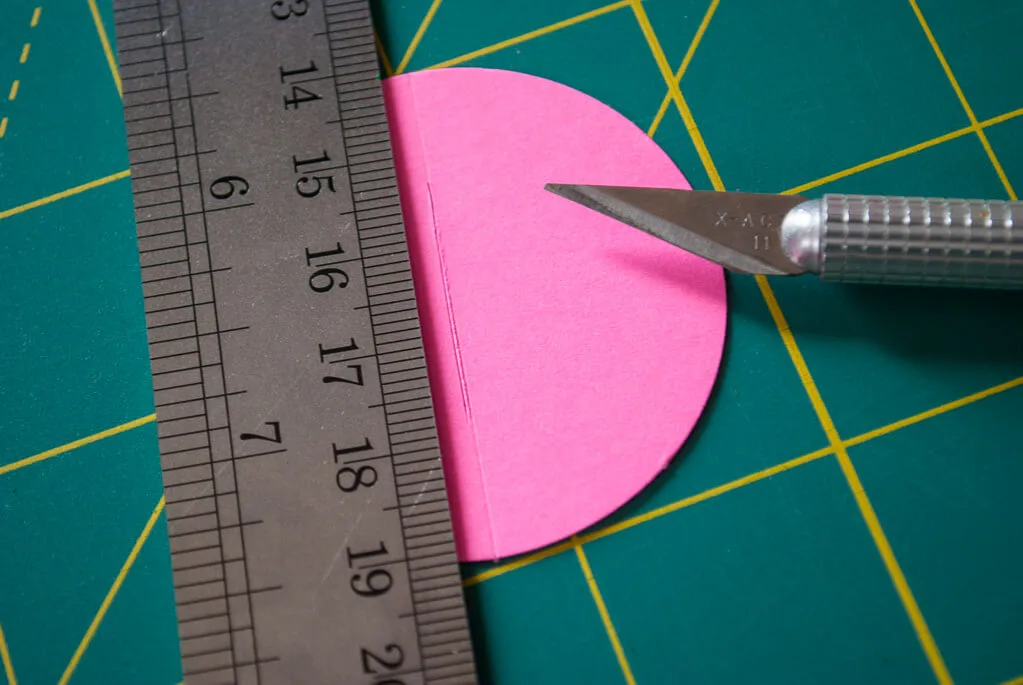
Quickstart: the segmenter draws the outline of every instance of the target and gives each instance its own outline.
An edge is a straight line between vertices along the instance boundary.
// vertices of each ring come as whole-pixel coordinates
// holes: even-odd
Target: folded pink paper
[[[643,489],[667,464],[693,429],[708,399],[721,359],[727,313],[721,268],[543,190],[547,182],[690,188],[668,156],[636,126],[602,103],[569,87],[528,75],[489,69],[460,68],[415,73],[386,80],[385,89],[417,295],[460,559],[494,559],[529,551],[569,536],[605,517]]]

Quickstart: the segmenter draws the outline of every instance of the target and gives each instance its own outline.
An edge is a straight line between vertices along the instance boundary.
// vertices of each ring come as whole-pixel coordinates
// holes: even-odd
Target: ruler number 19
[[[388,551],[382,540],[377,548],[361,552],[353,552],[350,547],[346,547],[346,552],[350,568],[361,572],[352,574],[350,584],[353,591],[360,596],[369,597],[379,596],[386,593],[392,587],[393,579],[389,571],[384,568],[374,568],[370,569],[360,568],[359,563],[365,563],[364,560],[381,555],[387,555]]]

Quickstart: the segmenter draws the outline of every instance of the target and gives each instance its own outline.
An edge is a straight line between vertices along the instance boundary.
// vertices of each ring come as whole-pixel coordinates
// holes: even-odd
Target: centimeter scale
[[[184,674],[188,683],[376,683],[382,685],[476,682],[476,677],[379,75],[368,2],[351,0],[114,0],[116,27]]]

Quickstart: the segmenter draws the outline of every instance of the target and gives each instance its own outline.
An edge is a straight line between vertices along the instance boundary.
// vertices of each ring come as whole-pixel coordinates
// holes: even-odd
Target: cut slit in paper
[[[492,69],[460,68],[412,73],[384,81],[384,87],[459,558],[465,561],[495,559],[530,551],[565,538],[604,518],[639,492],[667,465],[696,424],[712,389],[721,357],[727,319],[723,271],[713,264],[543,190],[546,182],[690,188],[668,156],[633,124],[607,106],[571,88],[536,77]],[[416,411],[402,417],[394,406],[392,421],[408,420],[407,441],[391,446],[403,471],[415,470],[416,435]],[[403,493],[406,502],[434,500],[434,486],[425,482],[422,493]]]

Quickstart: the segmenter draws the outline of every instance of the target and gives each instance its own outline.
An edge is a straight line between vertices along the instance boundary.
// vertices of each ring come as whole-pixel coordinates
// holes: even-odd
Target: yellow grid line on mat
[[[612,647],[626,683],[630,685],[636,685],[636,681],[605,603],[596,581],[587,557],[581,544],[577,541],[573,545],[580,568],[583,574]]]
[[[19,64],[24,65],[27,61],[30,53],[31,45],[31,41],[26,41],[23,46],[19,58]],[[18,94],[20,83],[20,79],[15,78],[13,81],[9,90],[8,101],[14,101]],[[38,24],[41,13],[41,7],[36,7],[33,12],[29,27],[33,30]],[[0,140],[4,137],[8,128],[9,118],[5,116],[0,119]]]
[[[95,0],[87,0],[97,33],[105,55],[111,74],[119,95],[123,100],[123,87],[116,60],[100,14]]]
[[[707,174],[715,190],[719,191],[724,189],[723,183],[695,121],[688,104],[682,94],[679,85],[676,81],[643,6],[641,0],[632,0],[630,4],[636,19],[647,42],[678,111],[691,138]]]
[[[113,582],[57,684],[66,685],[71,677],[99,627],[123,583],[165,507],[165,497],[161,496]]]
[[[130,176],[130,170],[124,170],[53,194],[0,212],[0,220],[2,220],[21,213],[80,193]]]
[[[521,35],[433,65],[426,69],[442,68],[464,63],[474,59],[580,23],[589,19],[629,6],[633,0],[622,0],[591,11],[529,32]],[[974,132],[972,125],[942,135],[903,149],[828,175],[786,190],[785,194],[797,194],[907,156]],[[8,217],[127,176],[131,171],[125,170],[41,199],[0,212],[0,220]],[[979,122],[977,126],[983,129],[1023,116],[1023,107]],[[386,59],[386,53],[380,52],[386,73],[390,66]]]
[[[394,70],[395,75],[401,74],[405,69],[416,50],[422,38],[433,19],[442,1],[443,0],[433,0],[428,10],[398,65]]]
[[[756,280],[810,401],[833,450],[864,520],[935,675],[942,685],[950,684],[952,680],[934,639],[904,575],[827,409],[766,277],[757,275]],[[639,0],[633,0],[633,9],[665,80],[671,90],[701,159],[715,189],[724,191],[724,186],[705,143],[670,71],[666,70],[667,61]]]
[[[465,54],[434,64],[426,69],[434,69],[455,66],[530,40],[583,22],[608,13],[630,6],[633,0],[620,0],[615,2],[517,36]]]
[[[2,663],[7,681],[7,685],[17,685],[17,681],[11,657],[2,627],[0,625],[0,661]]]
[[[118,434],[131,430],[135,428],[155,421],[156,417],[154,413],[133,420],[68,443],[16,461],[5,465],[0,465],[0,476],[13,471],[26,467]]]
[[[979,123],[963,92],[920,9],[916,0],[908,0],[911,7],[962,106],[970,121],[972,130],[977,134],[992,164],[1010,199],[1016,200],[1017,196],[998,159]]]
[[[691,61],[696,49],[699,45],[719,4],[720,0],[712,0],[695,34],[678,70],[674,73],[674,84],[679,85]],[[656,133],[672,99],[672,92],[670,88],[666,93],[656,114],[653,121],[647,131],[647,135],[652,138]]]
[[[604,537],[647,521],[820,458],[835,453],[835,447],[828,447],[696,495],[579,538],[582,543]],[[917,152],[975,131],[982,135],[979,130],[1023,115],[1021,108],[893,153],[799,186],[786,192],[801,192]],[[1023,385],[1021,377],[863,434],[839,443],[841,448],[861,443],[1018,386]],[[582,22],[586,20],[631,5],[635,12],[635,0],[623,0],[603,7],[435,65],[431,68],[453,66]],[[464,584],[470,586],[573,548],[572,543],[563,543],[489,570],[467,579]],[[128,172],[124,171],[0,213],[1,219],[127,176]],[[638,14],[636,15],[653,50],[656,38],[651,39]],[[695,122],[685,121],[690,133],[697,132]],[[1010,683],[1023,683],[1023,678]],[[669,99],[672,92],[669,82]],[[691,60],[691,52],[686,55]]]
[[[607,536],[777,474],[784,471],[835,453],[834,447],[827,447],[686,498],[600,530],[579,536],[579,540],[585,543]],[[881,427],[842,442],[843,447],[853,446],[1016,387],[1023,385],[1023,376]],[[430,69],[452,66],[540,37],[632,4],[635,0],[624,0],[526,33],[433,65]],[[973,132],[973,126],[969,126],[809,182],[785,191],[790,194],[799,193],[912,154]],[[494,567],[465,579],[464,586],[469,587],[572,549],[574,543],[567,541],[540,550]],[[720,1],[713,0],[706,13],[676,76],[683,75]],[[1023,115],[1023,107],[977,123],[979,127],[986,128]],[[670,85],[664,101],[672,100]]]
[[[1002,685],[1023,685],[1023,675],[1017,677],[1007,681],[1000,684]]]
[[[830,444],[823,452],[835,455],[884,564],[935,675],[940,683],[952,683],[951,677],[935,642],[846,450],[846,445],[840,437],[817,389],[809,370],[766,278],[758,277],[757,281],[781,336]],[[715,189],[723,191],[724,187],[690,110],[672,73],[640,0],[630,0],[630,5],[689,133]],[[965,99],[959,96],[971,120],[971,126],[847,170],[796,188],[792,192],[799,192],[917,152],[973,131],[985,142],[981,122],[977,121]],[[571,544],[562,544],[467,579],[464,584],[470,586],[571,547]],[[550,32],[539,29],[531,33],[435,66],[450,66]],[[914,2],[909,0],[958,94],[962,93]],[[972,399],[964,398],[950,405],[949,410],[997,392],[993,390]],[[870,437],[882,435],[912,423],[908,420],[888,429],[877,429]],[[1005,176],[989,145],[984,144],[1000,177]],[[925,413],[919,421],[942,412],[940,407]],[[990,121],[988,125],[1007,120],[1013,112]],[[1017,386],[1019,382],[1014,381],[1004,385],[999,391]],[[1015,198],[1008,180],[1004,179],[1007,191]],[[710,17],[705,16],[705,22],[700,26],[705,30]],[[686,56],[691,61],[691,52]]]
[[[374,39],[375,45],[385,77],[389,77],[393,75],[394,71],[378,33],[374,29]]]
[[[578,535],[580,543],[588,543],[609,536],[754,483],[833,454],[835,450],[829,446],[695,494],[592,532]],[[848,448],[891,433],[1023,385],[1023,376],[1011,380],[891,423],[845,440],[842,445]],[[504,563],[465,579],[463,584],[469,587],[518,569],[571,549],[571,542],[563,542]]]
[[[976,127],[970,125],[900,150],[848,168],[786,190],[782,194],[798,194],[820,186],[913,154],[948,141],[976,132]],[[1017,118],[1023,114],[1023,107],[979,122],[977,126],[982,129]]]
[[[829,441],[863,518],[935,675],[941,685],[951,685],[952,680],[932,634],[863,486],[802,354],[766,277],[757,274],[756,280],[815,412]]]

